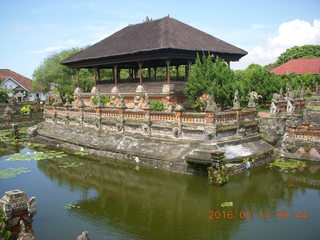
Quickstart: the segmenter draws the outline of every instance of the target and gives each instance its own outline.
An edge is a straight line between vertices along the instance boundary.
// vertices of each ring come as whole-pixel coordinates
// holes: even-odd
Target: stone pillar
[[[151,70],[149,66],[148,69],[148,78],[151,79]]]
[[[191,69],[192,61],[188,61],[187,72],[187,78],[189,78],[190,73]]]
[[[179,65],[174,67],[176,67],[176,76],[178,80],[179,77]]]
[[[115,65],[113,69],[113,74],[115,85],[112,89],[111,92],[114,93],[119,93],[118,82],[118,74],[117,65]]]
[[[97,119],[97,124],[96,124],[98,132],[99,131],[101,131],[101,106],[99,106],[99,104],[95,107]]]
[[[167,73],[167,80],[164,84],[163,86],[162,93],[167,93],[165,94],[173,93],[174,91],[174,84],[171,84],[170,81],[170,60],[167,60],[165,61],[167,66],[166,65]]]
[[[140,62],[138,63],[139,67],[139,75],[140,85],[143,85],[142,70],[142,62]]]
[[[157,72],[157,67],[154,67],[154,80],[156,81],[157,77],[157,73],[156,70]]]
[[[169,60],[164,61],[166,62],[166,66],[167,76],[167,84],[170,84],[170,60]]]
[[[93,68],[93,74],[94,72],[93,79],[93,87],[91,91],[91,93],[92,93],[96,94],[98,90],[97,89],[96,85],[97,85],[98,74],[98,70],[97,68]]]
[[[145,90],[143,86],[142,70],[142,64],[144,63],[140,62],[138,63],[139,67],[139,74],[140,82],[136,90],[136,92],[145,92]]]
[[[80,88],[80,76],[79,75],[80,69],[75,70],[77,71],[77,87]]]

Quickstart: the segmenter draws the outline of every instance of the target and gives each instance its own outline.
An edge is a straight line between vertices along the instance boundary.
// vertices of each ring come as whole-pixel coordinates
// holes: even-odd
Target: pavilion
[[[121,93],[126,98],[141,94],[149,93],[150,97],[157,99],[170,95],[172,96],[181,96],[180,101],[178,97],[176,102],[182,103],[185,99],[183,95],[184,84],[188,77],[191,65],[195,62],[197,54],[211,54],[213,59],[217,56],[225,60],[228,64],[232,61],[238,61],[241,57],[245,56],[247,52],[226,42],[212,36],[189,25],[183,23],[168,16],[157,20],[147,20],[142,23],[128,26],[115,33],[101,41],[66,59],[62,64],[74,69],[78,70],[82,68],[92,69],[94,73],[94,86],[91,92],[94,93],[99,92],[113,95]],[[101,81],[100,74],[100,69],[112,69],[113,81]],[[166,78],[158,77],[156,69],[160,67],[166,67]],[[126,69],[129,73],[129,79],[120,79],[120,73],[121,69]],[[185,66],[184,76],[179,76],[179,66]],[[176,75],[171,77],[170,68],[176,67]],[[147,71],[147,77],[143,77],[142,71]]]

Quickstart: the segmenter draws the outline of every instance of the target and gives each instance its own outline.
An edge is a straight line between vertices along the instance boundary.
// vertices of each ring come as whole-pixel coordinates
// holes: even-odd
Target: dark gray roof
[[[202,51],[216,53],[230,54],[239,56],[239,60],[243,56],[247,54],[247,52],[226,42],[212,36],[191,26],[169,17],[165,17],[160,19],[128,26],[115,33],[101,41],[74,55],[63,61],[63,64],[73,63],[93,59],[99,59],[143,52],[153,51],[165,49],[171,49],[191,51]]]

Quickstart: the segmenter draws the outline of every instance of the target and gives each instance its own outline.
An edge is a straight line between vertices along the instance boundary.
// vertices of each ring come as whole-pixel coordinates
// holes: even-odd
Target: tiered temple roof
[[[63,61],[62,64],[72,68],[113,68],[116,64],[118,68],[123,68],[127,69],[138,68],[139,61],[145,67],[159,67],[166,66],[165,60],[170,60],[170,66],[186,65],[194,62],[197,54],[203,52],[217,55],[222,58],[227,62],[236,61],[248,53],[241,49],[208,34],[191,26],[169,17],[165,17],[157,20],[153,20],[138,24],[128,26],[97,43]]]

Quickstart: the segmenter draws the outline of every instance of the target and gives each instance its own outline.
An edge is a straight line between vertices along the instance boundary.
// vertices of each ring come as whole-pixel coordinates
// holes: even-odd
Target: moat
[[[265,165],[231,177],[229,182],[223,186],[217,186],[207,183],[209,179],[175,173],[93,156],[78,156],[82,153],[64,155],[60,153],[60,157],[46,160],[5,161],[16,152],[32,155],[34,151],[48,153],[52,151],[60,152],[62,149],[31,148],[8,145],[1,145],[1,169],[26,167],[30,172],[22,173],[14,178],[0,179],[1,194],[8,190],[19,189],[26,191],[29,196],[37,196],[37,214],[33,219],[33,229],[38,239],[75,239],[82,231],[88,230],[90,239],[317,239],[320,235],[319,223],[320,217],[319,195],[320,191],[320,163],[308,162],[306,167],[298,168],[296,172],[283,172],[276,168],[269,168]],[[233,207],[220,207],[223,202],[233,202]],[[211,211],[220,211],[221,215],[219,220],[217,212],[210,220]],[[232,217],[224,217],[223,211],[232,213]]]

